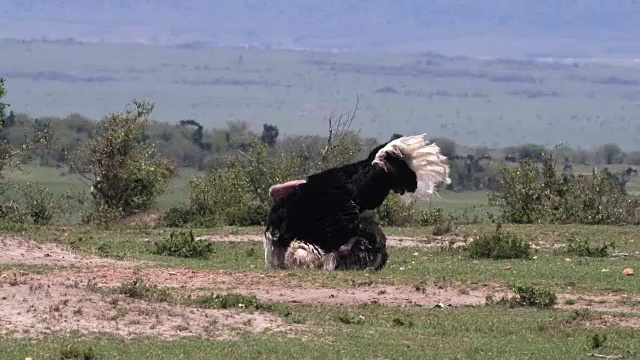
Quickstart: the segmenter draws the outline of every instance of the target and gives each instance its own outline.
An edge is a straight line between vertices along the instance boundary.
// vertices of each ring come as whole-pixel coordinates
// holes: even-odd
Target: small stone
[[[634,274],[634,269],[630,268],[626,268],[623,270],[623,274],[629,276],[635,275]]]

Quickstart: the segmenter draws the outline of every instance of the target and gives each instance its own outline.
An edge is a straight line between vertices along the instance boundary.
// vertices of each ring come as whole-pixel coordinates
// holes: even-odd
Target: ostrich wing
[[[354,193],[352,188],[346,184],[338,174],[331,172],[326,172],[309,179],[306,183],[300,185],[297,189],[277,200],[271,209],[267,223],[267,227],[276,241],[286,245],[295,239],[304,239],[325,250],[334,250],[345,244],[352,235],[357,231],[359,224],[359,208],[354,201]]]

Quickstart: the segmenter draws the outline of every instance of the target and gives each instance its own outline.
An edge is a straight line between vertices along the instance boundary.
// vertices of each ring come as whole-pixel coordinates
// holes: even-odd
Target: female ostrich
[[[392,190],[406,200],[432,196],[436,185],[442,182],[450,183],[448,175],[449,168],[437,145],[426,141],[423,134],[398,138],[375,148],[365,160],[329,169],[309,176],[307,180],[296,180],[272,186],[269,194],[274,200],[267,220],[265,234],[265,262],[267,267],[280,268],[321,268],[327,270],[372,268],[379,271],[387,262],[386,237],[378,225],[366,212],[378,208]]]

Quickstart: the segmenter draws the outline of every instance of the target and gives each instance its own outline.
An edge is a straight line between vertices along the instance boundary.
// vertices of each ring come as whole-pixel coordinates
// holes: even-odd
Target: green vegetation
[[[134,314],[144,317],[148,312],[181,306],[185,314],[197,311],[242,311],[241,315],[266,313],[293,328],[288,334],[240,332],[237,338],[216,340],[216,336],[161,339],[155,336],[126,340],[111,334],[55,334],[43,338],[0,335],[0,345],[9,357],[105,357],[111,354],[126,358],[227,357],[236,358],[339,357],[581,358],[589,351],[630,356],[639,352],[637,331],[619,321],[594,330],[603,308],[587,313],[569,310],[596,304],[614,312],[634,304],[640,294],[639,276],[623,275],[623,270],[634,265],[638,251],[637,232],[640,221],[640,183],[631,165],[639,163],[638,154],[624,149],[607,139],[586,150],[528,144],[492,148],[463,146],[464,139],[476,144],[478,134],[436,139],[450,160],[453,184],[439,189],[440,198],[406,205],[392,194],[374,214],[390,238],[389,262],[381,272],[278,271],[265,268],[260,235],[270,203],[266,193],[271,185],[360,158],[380,141],[401,131],[391,128],[388,134],[360,134],[365,125],[355,120],[356,110],[370,118],[378,110],[362,102],[352,111],[330,117],[331,131],[323,136],[291,136],[296,131],[269,120],[269,111],[258,132],[246,122],[229,122],[226,127],[208,128],[196,120],[184,120],[175,126],[151,120],[155,104],[134,100],[133,105],[94,122],[79,115],[44,119],[2,110],[2,194],[0,228],[11,246],[22,246],[26,236],[44,244],[66,245],[74,251],[110,259],[104,269],[69,271],[69,276],[130,277],[108,291],[93,291],[90,296],[111,297],[123,318],[129,306],[150,307]],[[575,96],[577,105],[584,105],[580,87],[621,69],[494,61],[479,69],[477,60],[428,57],[401,62],[396,58],[374,58],[368,66],[347,53],[328,58],[313,54],[255,52],[243,57],[245,96],[255,95],[254,87],[268,84],[267,65],[260,60],[278,53],[283,64],[297,63],[292,73],[327,67],[347,80],[370,74],[358,86],[374,88],[367,96],[385,107],[393,96],[400,106],[408,106],[407,97],[451,102],[493,102],[523,111],[533,100],[545,106],[560,106],[542,95],[550,82],[567,92],[552,98]],[[64,261],[43,269],[22,260],[40,248],[30,247],[0,266],[8,285],[20,290],[33,279],[20,274],[38,272],[43,276],[56,276],[66,266]],[[413,75],[431,72],[469,80],[469,90],[417,89]],[[326,80],[312,72],[294,83],[313,84],[306,94],[287,89],[300,104]],[[477,132],[470,124],[493,114],[488,112],[471,119],[456,115],[456,123],[467,123],[469,133]],[[438,117],[443,133],[456,134],[460,128],[448,129],[450,114]],[[622,84],[602,83],[604,97],[612,97]],[[459,296],[475,299],[468,304],[448,306],[445,302]],[[62,250],[51,247],[35,260],[45,262]],[[489,79],[495,86],[485,95],[472,92]],[[495,302],[488,294],[503,290],[515,293]],[[82,291],[79,280],[65,289],[64,294]],[[251,83],[257,68],[261,69],[264,83]],[[469,306],[480,294],[488,299],[482,306]],[[497,96],[498,92],[514,91],[514,83],[529,90]],[[407,79],[407,86],[391,85],[393,77]],[[597,118],[596,104],[582,109]],[[273,99],[282,94],[282,86],[274,86]],[[103,286],[88,282],[88,290],[102,290]],[[565,113],[579,123],[582,114]],[[609,253],[614,243],[623,256]],[[216,62],[234,53],[225,49]],[[566,80],[567,72],[583,80]],[[632,296],[613,300],[610,294]],[[181,76],[198,76],[190,70]],[[608,167],[592,171],[592,165]],[[206,242],[196,237],[210,235]],[[561,169],[556,159],[565,160]]]
[[[197,240],[194,238],[193,231],[185,232],[184,231],[176,232],[172,231],[169,235],[169,237],[155,243],[150,253],[160,255],[173,256],[187,258],[209,258],[212,252],[212,244],[202,240]]]
[[[130,282],[125,282],[117,289],[117,293],[136,299],[158,302],[166,302],[172,300],[172,295],[167,289],[159,288],[155,285],[150,285],[146,283],[140,277],[136,277]]]
[[[590,244],[589,240],[585,239],[581,239],[576,237],[571,237],[573,238],[568,239],[566,252],[572,255],[584,257],[605,257],[609,256],[609,249],[614,248],[614,242],[609,242],[594,246]]]
[[[556,304],[557,298],[556,294],[550,291],[538,289],[530,286],[517,286],[512,290],[517,294],[509,298],[505,298],[497,301],[497,304],[506,305],[510,307],[524,307],[547,308],[551,308]]]
[[[82,115],[98,120],[107,113],[121,109],[124,102],[142,97],[158,105],[154,112],[155,119],[163,122],[149,136],[166,138],[161,150],[192,165],[200,164],[200,146],[192,141],[197,125],[179,125],[179,120],[194,120],[204,127],[202,144],[211,143],[213,150],[226,148],[224,133],[212,134],[212,129],[226,129],[228,123],[245,122],[250,130],[261,132],[265,123],[278,126],[280,137],[295,135],[325,136],[327,132],[325,119],[334,111],[339,113],[352,106],[356,94],[362,94],[358,116],[363,136],[382,140],[397,132],[402,134],[426,131],[431,136],[451,138],[463,145],[502,147],[528,143],[549,144],[565,142],[577,159],[593,160],[580,154],[608,143],[617,144],[624,152],[636,150],[639,70],[635,65],[604,64],[596,62],[551,62],[509,59],[478,59],[427,53],[400,54],[299,51],[213,47],[164,47],[156,46],[2,41],[0,67],[10,82],[12,108],[17,117],[26,112],[46,123],[50,115],[79,119]],[[81,131],[78,136],[81,140],[88,132]]]
[[[469,258],[484,258],[497,260],[502,259],[526,259],[530,257],[530,244],[514,234],[502,230],[501,224],[497,224],[495,233],[481,235],[468,246],[467,250]]]
[[[71,347],[83,351],[90,351],[98,358],[113,355],[130,359],[152,358],[157,359],[174,359],[181,356],[191,358],[271,359],[276,358],[297,358],[320,359],[333,358],[338,351],[341,357],[358,358],[467,358],[474,359],[519,358],[536,359],[540,358],[567,359],[582,358],[595,347],[599,353],[632,357],[640,351],[636,330],[620,328],[606,330],[606,342],[598,341],[596,346],[588,346],[594,337],[602,338],[603,330],[586,329],[573,313],[552,313],[548,310],[508,309],[501,307],[471,307],[445,310],[410,307],[406,308],[369,305],[343,307],[295,305],[294,309],[308,319],[304,326],[320,326],[325,330],[316,336],[305,329],[306,338],[278,334],[246,335],[238,340],[219,340],[201,337],[187,337],[169,341],[156,338],[144,338],[131,340],[105,334],[97,338],[83,336],[77,333],[66,336],[51,336],[39,339],[0,340],[4,353],[11,358],[22,358],[28,355],[35,359],[59,356],[61,350]],[[343,321],[349,316],[360,321]]]

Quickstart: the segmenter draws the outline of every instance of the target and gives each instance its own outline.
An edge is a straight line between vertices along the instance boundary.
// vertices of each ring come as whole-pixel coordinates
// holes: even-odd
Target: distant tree
[[[512,147],[506,149],[505,161],[514,162],[526,160],[530,160],[536,162],[542,162],[545,156],[546,149],[544,146],[536,144],[524,144]]]
[[[196,121],[192,119],[186,120],[180,120],[179,124],[182,126],[194,126],[197,128],[192,135],[192,140],[202,151],[211,152],[212,148],[213,147],[211,143],[203,143],[203,126]]]
[[[480,190],[488,186],[489,180],[486,173],[486,169],[482,162],[491,160],[491,156],[487,155],[476,156],[472,154],[467,154],[466,156],[454,155],[448,158],[450,164],[452,183],[447,187],[451,190],[459,191],[468,190]]]
[[[161,156],[153,144],[145,141],[148,119],[154,107],[152,103],[135,101],[132,106],[128,106],[124,112],[110,114],[102,120],[91,139],[85,143],[71,159],[71,165],[90,188],[93,199],[91,212],[85,221],[107,224],[115,219],[149,209],[155,202],[157,198],[165,192],[170,178],[175,174],[175,168],[171,162]]]
[[[440,153],[448,158],[454,157],[456,154],[456,150],[457,146],[455,142],[453,140],[446,138],[435,138],[431,139],[431,141],[436,143],[440,148]]]
[[[8,129],[16,125],[16,116],[13,110],[12,109],[6,117],[4,117],[4,128]]]
[[[608,143],[600,147],[597,151],[598,157],[608,165],[614,164],[616,162],[620,159],[622,155],[622,151],[620,147],[616,144],[612,143]]]
[[[261,136],[261,140],[269,147],[275,147],[279,134],[279,130],[277,126],[270,124],[265,124],[267,123],[263,124],[263,130]]]
[[[4,132],[6,128],[5,121],[6,121],[5,116],[6,115],[5,110],[8,105],[1,101],[6,94],[6,90],[4,84],[4,78],[0,77],[0,135]],[[11,155],[12,150],[10,145],[7,142],[3,141],[0,144],[0,173],[10,161]]]
[[[571,174],[573,171],[573,166],[570,158],[569,157],[565,157],[563,163],[563,172],[566,174]]]

